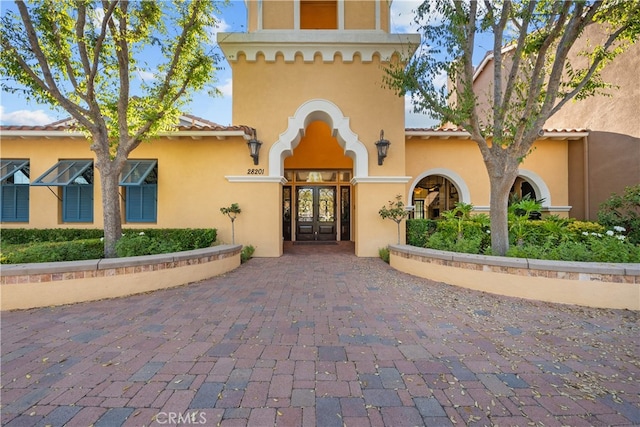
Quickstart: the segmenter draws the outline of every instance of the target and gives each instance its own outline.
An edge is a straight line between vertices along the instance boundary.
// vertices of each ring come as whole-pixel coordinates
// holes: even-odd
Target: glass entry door
[[[329,241],[336,240],[336,187],[316,186],[296,187],[296,240],[301,241]]]

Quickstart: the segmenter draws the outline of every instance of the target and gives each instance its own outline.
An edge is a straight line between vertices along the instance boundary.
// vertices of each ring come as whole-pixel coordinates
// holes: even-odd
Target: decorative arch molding
[[[551,195],[548,187],[544,181],[539,175],[532,171],[523,169],[519,169],[518,176],[524,179],[531,184],[538,198],[543,200],[542,203],[542,208],[549,208],[552,206],[551,199]]]
[[[368,153],[366,147],[358,140],[358,135],[351,130],[349,120],[335,104],[325,99],[312,99],[302,104],[291,118],[289,116],[287,129],[272,146],[269,151],[269,177],[280,177],[284,175],[284,159],[292,155],[295,148],[300,142],[308,125],[315,121],[322,121],[330,127],[332,136],[335,137],[347,156],[353,160],[354,168],[354,178],[368,177]]]
[[[438,175],[446,178],[454,184],[458,191],[460,202],[471,204],[471,199],[470,192],[463,178],[455,172],[449,169],[443,168],[434,168],[426,171],[416,177],[409,189],[407,197],[409,203],[412,199],[412,195],[415,188],[422,179],[432,175]]]

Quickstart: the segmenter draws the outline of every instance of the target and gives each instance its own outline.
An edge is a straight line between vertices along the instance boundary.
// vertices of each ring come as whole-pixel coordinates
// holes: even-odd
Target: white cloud
[[[224,83],[224,84],[216,86],[219,91],[221,92],[222,96],[222,97],[226,97],[230,98],[232,97],[233,89],[233,83],[231,78],[227,78]]]
[[[403,33],[417,32],[418,28],[414,21],[416,14],[416,10],[422,2],[421,0],[395,0],[392,4],[390,13],[391,27],[392,32]]]
[[[230,25],[221,17],[216,17],[216,26],[208,27],[208,31],[212,41],[216,44],[217,38],[217,34],[220,32],[227,32],[231,29],[231,25]]]
[[[139,77],[142,81],[153,81],[157,79],[157,77],[154,73],[144,70],[137,70],[137,73]]]
[[[442,71],[434,78],[433,82],[435,89],[439,91],[442,88],[447,88],[448,80],[448,76],[446,72]]]
[[[438,121],[432,118],[428,114],[416,113],[414,112],[412,103],[410,95],[405,95],[404,99],[405,109],[405,128],[430,128],[438,126]]]
[[[5,125],[30,125],[34,126],[41,125],[45,125],[55,121],[55,119],[43,110],[18,110],[11,112],[5,112],[4,107],[0,105],[0,124]]]

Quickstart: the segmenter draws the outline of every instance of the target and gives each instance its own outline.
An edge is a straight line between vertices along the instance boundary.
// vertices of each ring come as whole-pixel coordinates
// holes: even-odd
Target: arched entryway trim
[[[552,206],[551,201],[551,195],[549,189],[543,179],[539,175],[532,171],[523,169],[519,169],[518,176],[524,178],[533,188],[538,198],[542,200],[542,208],[548,208]]]
[[[435,168],[426,171],[416,177],[411,186],[407,195],[407,200],[412,202],[412,195],[418,183],[423,179],[429,176],[436,175],[444,177],[453,183],[458,191],[460,202],[469,204],[471,202],[471,198],[469,190],[463,178],[454,171],[444,168]]]
[[[294,115],[288,119],[288,128],[272,146],[269,152],[269,176],[278,177],[284,175],[284,159],[292,155],[295,148],[301,140],[307,126],[314,121],[323,121],[331,128],[333,137],[335,137],[347,156],[353,160],[354,178],[368,177],[368,153],[366,147],[359,141],[358,136],[350,128],[349,118],[344,116],[340,109],[332,102],[322,99],[313,99],[302,104],[297,110]]]

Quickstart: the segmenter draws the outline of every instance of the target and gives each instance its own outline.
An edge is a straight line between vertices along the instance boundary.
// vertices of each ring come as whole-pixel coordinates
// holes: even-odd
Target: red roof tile
[[[176,127],[177,131],[218,131],[222,132],[229,131],[242,131],[247,135],[253,135],[254,131],[252,127],[244,125],[224,126],[201,119],[196,119],[208,124],[206,126],[196,125],[181,125]],[[32,131],[64,131],[73,130],[72,126],[69,126],[69,120],[64,120],[45,125],[39,125],[35,126],[31,125],[6,125],[0,126],[0,132],[5,131],[23,131],[27,132]]]

